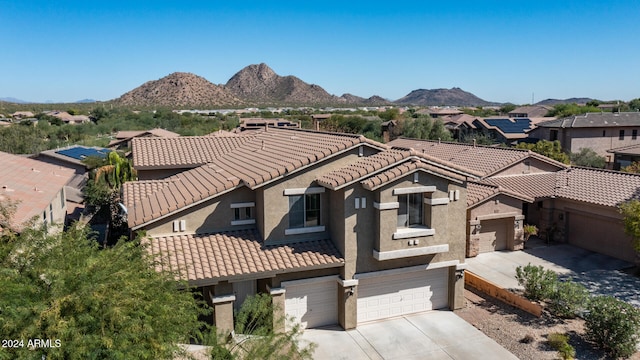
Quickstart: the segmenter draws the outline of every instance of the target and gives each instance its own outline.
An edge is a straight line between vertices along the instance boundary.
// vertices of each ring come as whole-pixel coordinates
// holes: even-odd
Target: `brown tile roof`
[[[500,186],[496,186],[477,182],[468,182],[467,187],[467,207],[472,207],[480,203],[497,195],[503,194],[509,196],[528,202],[533,202],[534,198],[525,195]]]
[[[415,161],[407,161],[386,171],[373,176],[361,182],[364,188],[370,190],[374,190],[382,185],[387,184],[403,176],[416,170],[424,171],[430,173],[461,181],[465,181],[466,177],[457,172],[450,171],[416,159]]]
[[[129,211],[129,226],[136,227],[187,206],[195,204],[202,200],[215,196],[241,185],[254,189],[270,181],[280,178],[306,166],[315,163],[360,144],[370,144],[376,147],[385,148],[382,144],[369,140],[360,135],[326,133],[301,130],[271,128],[267,131],[260,132],[251,137],[225,138],[205,137],[214,141],[201,143],[219,145],[216,141],[244,139],[245,143],[234,148],[210,151],[210,161],[203,157],[199,158],[210,163],[181,173],[168,178],[173,181],[167,184],[145,198],[136,201],[136,196],[132,194],[140,190],[131,183],[125,183],[123,190]],[[188,150],[187,136],[168,140],[180,140],[174,144],[179,144],[194,155],[196,151]],[[153,152],[154,147],[144,148],[139,157],[143,157],[143,153]],[[204,137],[198,137],[195,141],[201,141]],[[166,144],[167,139],[152,139],[161,140]],[[187,156],[180,158],[187,160]],[[214,156],[215,151],[219,152]]]
[[[534,174],[530,174],[511,176],[485,178],[482,182],[489,185],[499,186],[533,198],[545,198],[553,196],[555,192],[557,173],[538,173]]]
[[[174,132],[160,128],[153,128],[155,129],[147,130],[120,131],[115,134],[115,139],[129,139],[142,136],[148,135],[152,135],[158,137],[179,137],[180,135]]]
[[[75,175],[75,170],[58,166],[21,156],[0,152],[0,199],[8,199],[19,202],[13,221],[17,227],[35,216],[42,217],[42,212],[46,210],[56,195]]]
[[[235,149],[248,141],[251,137],[224,137],[202,136],[190,136],[186,137],[172,137],[168,138],[152,137],[137,137],[132,139],[132,144],[133,164],[136,169],[186,168],[199,166],[211,162],[218,157]]]
[[[344,265],[344,259],[331,240],[305,241],[283,245],[265,246],[256,230],[243,230],[231,232],[197,235],[178,235],[145,239],[143,243],[151,254],[158,257],[161,262],[156,269],[176,272],[179,279],[188,280],[191,284],[205,285],[224,280],[239,278],[254,278],[289,272],[338,267]]]
[[[458,165],[473,171],[481,177],[486,177],[494,174],[513,165],[518,162],[531,157],[551,164],[556,166],[560,169],[566,168],[566,165],[528,150],[520,149],[495,147],[456,143],[403,138],[399,138],[388,143],[389,146],[420,151],[437,159]]]
[[[640,175],[599,169],[576,167],[557,173],[556,196],[568,199],[601,205],[615,207],[624,202],[631,199],[640,199]]]
[[[630,145],[607,150],[607,152],[611,153],[627,155],[640,155],[640,144],[633,144],[635,145]]]

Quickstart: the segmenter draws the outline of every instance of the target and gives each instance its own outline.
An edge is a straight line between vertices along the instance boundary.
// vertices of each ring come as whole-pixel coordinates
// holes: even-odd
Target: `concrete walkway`
[[[630,268],[634,264],[567,244],[546,245],[541,242],[523,251],[500,251],[481,254],[474,258],[467,258],[468,270],[506,289],[521,289],[515,278],[516,267],[531,264],[555,271],[561,279],[571,279],[586,286],[593,295],[611,295],[640,307],[640,278],[628,274],[620,270]]]
[[[518,360],[515,356],[468,323],[450,311],[432,311],[364,324],[353,330],[345,331],[338,326],[312,329],[307,329],[302,336],[302,341],[317,343],[317,347],[314,353],[314,359],[347,359],[351,360],[362,359],[383,359],[387,360],[398,359],[409,359],[462,360],[475,359]]]

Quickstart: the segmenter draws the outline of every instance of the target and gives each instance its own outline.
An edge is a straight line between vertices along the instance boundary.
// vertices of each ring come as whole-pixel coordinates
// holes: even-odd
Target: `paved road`
[[[604,255],[566,244],[550,245],[540,245],[521,251],[501,251],[481,254],[474,258],[467,258],[468,270],[496,284],[508,289],[516,289],[520,288],[515,278],[515,270],[517,266],[524,266],[530,263],[534,265],[541,265],[558,273],[561,279],[570,278],[586,286],[593,295],[611,295],[640,307],[640,278],[628,274],[621,270],[631,268],[633,264]]]

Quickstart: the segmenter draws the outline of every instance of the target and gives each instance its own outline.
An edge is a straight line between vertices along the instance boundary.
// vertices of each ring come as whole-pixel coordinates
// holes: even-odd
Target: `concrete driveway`
[[[587,287],[592,295],[611,295],[640,307],[640,278],[628,274],[620,270],[632,267],[631,263],[567,244],[546,245],[539,243],[531,248],[520,251],[501,251],[480,254],[476,257],[465,259],[468,265],[467,270],[472,272],[506,289],[521,289],[515,278],[516,266],[525,266],[530,263],[534,265],[541,265],[546,269],[550,269],[556,272],[561,279],[571,278]]]
[[[516,357],[493,340],[450,311],[432,311],[364,324],[353,330],[345,331],[338,326],[312,329],[306,329],[301,340],[318,344],[314,354],[314,359],[387,359],[425,359],[446,360],[455,359],[459,360],[478,359],[517,359]]]

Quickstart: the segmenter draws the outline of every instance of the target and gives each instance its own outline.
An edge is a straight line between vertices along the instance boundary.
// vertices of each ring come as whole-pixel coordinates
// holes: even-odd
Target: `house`
[[[546,116],[550,111],[554,109],[553,107],[544,105],[530,105],[528,106],[524,106],[518,107],[508,113],[508,118],[542,118]]]
[[[247,296],[258,292],[271,294],[277,310],[302,326],[313,327],[334,324],[350,329],[367,322],[432,309],[456,309],[463,305],[465,242],[465,221],[468,176],[473,176],[466,169],[410,149],[392,148],[359,135],[328,133],[296,129],[269,128],[252,132],[252,136],[222,137],[137,138],[132,141],[134,166],[143,180],[124,183],[123,196],[128,215],[127,221],[132,232],[144,231],[150,253],[165,260],[163,268],[174,271],[193,286],[197,286],[214,310],[213,319],[218,329],[233,330],[233,313]]]
[[[467,187],[467,257],[473,257],[480,253],[504,249],[515,250],[522,247],[522,229],[524,223],[538,225],[542,236],[550,240],[564,242],[631,262],[637,257],[630,237],[625,234],[621,216],[617,208],[623,202],[640,197],[640,175],[591,168],[571,167],[526,150],[400,138],[387,144],[396,148],[412,148],[425,154],[467,169],[475,177],[469,179]]]
[[[63,121],[64,123],[73,125],[87,123],[91,122],[90,118],[85,115],[72,115],[65,111],[59,111],[49,111],[44,113],[47,115],[52,116],[57,118]]]
[[[159,128],[154,128],[156,129],[136,131],[138,130],[128,131],[120,131],[116,133],[114,139],[110,141],[108,147],[112,149],[129,148],[131,147],[131,139],[138,137],[176,137],[181,136],[174,132]]]
[[[607,150],[608,153],[613,154],[614,158],[613,161],[613,169],[616,170],[620,170],[620,169],[630,165],[634,162],[640,162],[640,142],[639,144],[624,146],[617,148]]]
[[[300,126],[299,122],[294,122],[281,118],[240,118],[240,130],[242,131],[260,129],[266,127],[278,127],[299,128]]]
[[[66,202],[65,185],[72,179],[74,174],[73,170],[63,168],[25,157],[2,152],[0,152],[0,164],[2,168],[0,175],[0,200],[13,202],[17,203],[12,226],[19,231],[34,218],[34,225],[45,225],[52,233],[60,229],[54,225],[64,224],[67,210]]]
[[[29,111],[17,111],[13,113],[12,112],[11,117],[18,120],[23,119],[32,118],[36,115],[33,112]]]
[[[448,116],[453,116],[463,114],[463,111],[455,108],[451,108],[429,107],[431,108],[421,109],[417,111],[416,110],[416,114],[424,115],[428,115],[435,119],[436,118]]]
[[[600,113],[588,113],[540,123],[537,128],[531,131],[529,136],[536,139],[553,141],[558,140],[561,144],[564,151],[571,152],[578,152],[583,148],[590,148],[600,155],[606,157],[608,163],[613,163],[613,156],[606,150],[632,145],[639,144],[638,133],[640,129],[640,112],[604,112]]]

